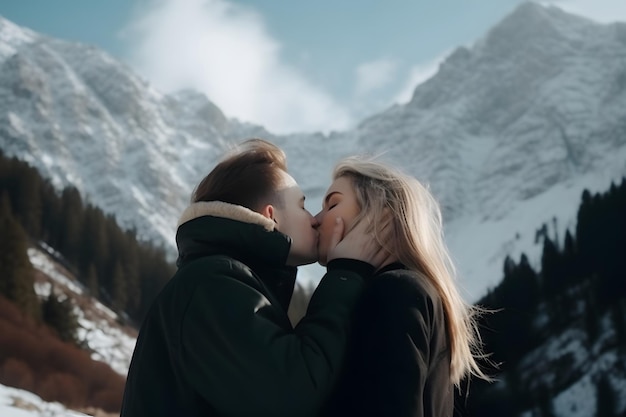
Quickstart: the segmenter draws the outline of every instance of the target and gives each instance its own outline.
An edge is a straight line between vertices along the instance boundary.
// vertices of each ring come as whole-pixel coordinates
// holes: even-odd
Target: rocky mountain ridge
[[[409,104],[394,106],[367,119],[353,130],[342,132],[275,135],[264,128],[229,118],[204,96],[190,90],[167,96],[157,91],[127,67],[96,48],[48,38],[0,18],[0,150],[31,163],[58,186],[74,185],[93,203],[115,216],[124,227],[135,227],[142,238],[162,242],[174,252],[175,224],[193,189],[229,145],[251,136],[265,137],[287,150],[290,170],[305,191],[311,212],[317,210],[330,178],[331,166],[342,156],[357,153],[377,154],[427,183],[442,204],[448,242],[470,298],[478,298],[485,289],[499,281],[504,256],[539,253],[530,229],[558,217],[561,230],[571,225],[583,189],[601,190],[626,173],[626,23],[602,25],[557,9],[525,2],[473,45],[458,48],[441,65],[437,74],[417,87]],[[315,267],[303,270],[305,278],[320,277]]]

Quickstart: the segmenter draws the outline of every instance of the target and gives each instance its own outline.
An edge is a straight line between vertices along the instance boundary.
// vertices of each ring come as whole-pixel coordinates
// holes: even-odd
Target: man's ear
[[[261,209],[260,214],[261,214],[266,217],[275,221],[274,217],[275,215],[275,210],[273,206],[274,205],[269,204],[267,205],[266,205]]]

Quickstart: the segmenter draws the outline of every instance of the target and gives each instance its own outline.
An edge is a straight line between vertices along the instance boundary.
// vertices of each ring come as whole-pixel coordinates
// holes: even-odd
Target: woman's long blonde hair
[[[376,239],[380,240],[381,230],[391,219],[392,231],[392,238],[385,242],[381,241],[381,245],[397,256],[398,260],[410,269],[417,272],[434,286],[442,299],[451,349],[451,363],[450,374],[451,380],[457,387],[465,377],[473,375],[483,379],[490,380],[477,364],[477,359],[485,357],[476,320],[482,310],[465,302],[456,286],[455,269],[444,241],[441,211],[437,202],[430,192],[416,179],[393,168],[370,158],[356,157],[349,157],[340,161],[334,169],[333,178],[347,177],[352,178],[361,212],[353,224],[366,216],[372,222]]]

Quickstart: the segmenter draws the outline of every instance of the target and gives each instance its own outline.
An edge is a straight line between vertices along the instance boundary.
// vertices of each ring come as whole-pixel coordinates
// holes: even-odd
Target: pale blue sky
[[[129,65],[142,77],[164,93],[187,86],[201,90],[229,116],[261,124],[276,132],[342,129],[352,127],[366,116],[385,109],[395,102],[406,102],[415,86],[436,71],[438,63],[459,45],[469,46],[520,4],[522,0],[319,0],[312,1],[258,0],[0,0],[0,15],[20,25],[51,36],[98,46]],[[547,0],[542,1],[602,22],[617,20],[626,21],[626,0]]]

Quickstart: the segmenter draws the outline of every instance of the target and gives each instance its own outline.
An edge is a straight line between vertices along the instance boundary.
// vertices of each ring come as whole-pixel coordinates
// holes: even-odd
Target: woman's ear
[[[266,217],[275,221],[276,222],[275,217],[274,219],[275,214],[275,210],[273,206],[270,204],[268,204],[261,209],[260,214],[261,214]]]

